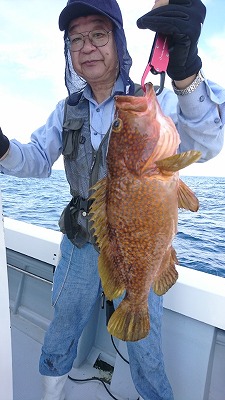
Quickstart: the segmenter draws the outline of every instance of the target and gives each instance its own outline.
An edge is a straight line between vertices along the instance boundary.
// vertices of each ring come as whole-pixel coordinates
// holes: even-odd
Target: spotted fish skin
[[[178,208],[182,207],[194,211],[198,209],[198,201],[194,194],[179,178],[179,170],[200,158],[200,153],[196,151],[176,154],[180,141],[179,135],[174,124],[170,118],[163,115],[159,105],[152,84],[147,84],[146,93],[144,97],[124,96],[116,96],[116,112],[110,139],[107,157],[108,172],[107,177],[97,183],[94,188],[91,216],[97,243],[100,249],[99,264],[99,272],[105,294],[109,299],[114,299],[125,292],[125,297],[110,319],[108,325],[109,332],[120,339],[128,341],[135,341],[146,337],[150,329],[148,302],[149,291],[151,286],[157,295],[164,295],[176,281],[178,276],[175,266],[178,262],[172,243],[177,231],[178,215]]]

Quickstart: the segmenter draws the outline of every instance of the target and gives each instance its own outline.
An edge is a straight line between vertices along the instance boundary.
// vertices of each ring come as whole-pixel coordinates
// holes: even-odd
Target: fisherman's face
[[[78,75],[85,79],[90,85],[95,84],[99,82],[102,83],[116,80],[118,65],[117,51],[113,33],[109,33],[109,40],[107,44],[101,47],[96,47],[92,44],[87,35],[85,38],[84,47],[80,50],[75,52],[71,51],[71,57],[74,69]],[[89,15],[91,16],[80,17],[71,21],[69,27],[69,37],[73,36],[74,34],[81,33],[85,35],[94,30],[103,29],[107,31],[107,32],[113,30],[113,24],[108,18],[100,15]]]

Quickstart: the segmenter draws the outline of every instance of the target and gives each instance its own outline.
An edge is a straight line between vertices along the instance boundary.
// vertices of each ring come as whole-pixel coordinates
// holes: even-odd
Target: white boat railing
[[[6,259],[5,242],[3,225],[1,193],[0,194],[0,211],[1,215],[0,222],[0,314],[1,318],[0,341],[0,383],[1,381],[0,390],[0,398],[6,400],[13,400],[13,392],[12,369],[12,361],[11,338],[10,322],[9,301],[8,280]]]

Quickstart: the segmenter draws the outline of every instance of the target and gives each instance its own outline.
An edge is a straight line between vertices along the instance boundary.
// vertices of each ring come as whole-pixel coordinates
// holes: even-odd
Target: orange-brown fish
[[[175,266],[177,262],[176,253],[172,246],[173,239],[177,231],[178,213],[178,206],[193,211],[198,211],[198,201],[193,192],[179,179],[178,170],[196,161],[200,156],[200,152],[192,151],[176,154],[180,142],[179,135],[174,124],[170,118],[163,115],[155,95],[153,86],[149,83],[146,87],[146,93],[144,97],[122,96],[116,96],[116,113],[112,128],[107,157],[108,175],[94,186],[93,202],[91,210],[93,226],[100,251],[99,262],[99,272],[105,294],[108,299],[114,299],[126,291],[124,299],[109,320],[108,329],[113,336],[126,341],[135,341],[145,337],[148,333],[150,328],[148,304],[148,297],[151,285],[156,294],[163,295],[176,281],[178,276]]]

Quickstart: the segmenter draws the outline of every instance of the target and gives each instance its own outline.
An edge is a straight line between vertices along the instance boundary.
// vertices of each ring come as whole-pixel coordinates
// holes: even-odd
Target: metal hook
[[[158,89],[157,89],[155,93],[156,93],[156,97],[157,96],[162,92],[164,88],[165,78],[165,72],[161,72],[160,75],[160,85]]]

